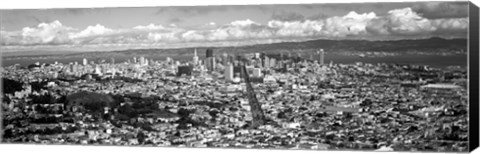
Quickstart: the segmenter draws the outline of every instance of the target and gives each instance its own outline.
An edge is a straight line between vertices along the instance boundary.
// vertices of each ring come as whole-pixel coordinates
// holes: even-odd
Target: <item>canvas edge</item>
[[[471,152],[476,149],[479,145],[479,118],[480,114],[479,109],[479,65],[479,8],[473,2],[469,2],[469,24],[470,22],[469,31],[469,53],[469,86],[469,117],[469,151]]]

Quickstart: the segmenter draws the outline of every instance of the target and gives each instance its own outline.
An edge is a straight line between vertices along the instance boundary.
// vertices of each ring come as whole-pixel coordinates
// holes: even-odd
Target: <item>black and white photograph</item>
[[[111,146],[150,147],[258,149],[328,151],[336,150],[359,151],[469,152],[469,102],[469,90],[468,48],[469,34],[469,1],[374,2],[354,3],[319,3],[310,4],[268,4],[116,7],[25,9],[0,9],[0,40],[2,89],[0,143],[8,144]]]

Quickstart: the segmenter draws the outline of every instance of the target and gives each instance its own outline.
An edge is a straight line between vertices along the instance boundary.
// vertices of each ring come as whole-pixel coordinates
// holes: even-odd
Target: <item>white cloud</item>
[[[209,31],[207,35],[207,40],[209,41],[226,40],[229,36],[228,32],[222,29],[217,29],[215,30]]]
[[[112,33],[114,30],[107,28],[105,26],[98,24],[94,26],[89,26],[84,30],[70,36],[70,38],[74,39],[79,38],[89,37],[102,35]]]
[[[389,29],[387,24],[388,24],[389,21],[383,17],[379,17],[379,18],[372,19],[371,21],[367,23],[366,27],[366,31],[371,34],[376,35],[389,35],[390,33]]]
[[[153,33],[148,33],[148,39],[157,42],[163,42],[178,41],[180,40],[175,32],[157,32]]]
[[[21,36],[23,37],[22,42],[22,43],[29,44],[41,44],[60,43],[64,43],[68,41],[69,41],[68,36],[73,29],[73,28],[62,25],[59,21],[54,21],[50,23],[40,23],[37,27],[29,28],[31,27],[26,27],[22,29]]]
[[[273,20],[268,22],[267,25],[272,28],[276,29],[276,35],[280,37],[310,37],[314,36],[335,37],[342,37],[350,35],[358,35],[367,34],[366,29],[368,22],[378,17],[373,12],[369,13],[359,14],[353,11],[344,16],[338,16],[332,17],[322,20],[315,20],[293,21],[283,21]]]
[[[229,24],[230,26],[243,27],[254,25],[258,25],[260,24],[249,19],[245,19],[247,20],[238,20],[234,21]]]
[[[236,40],[236,41],[244,39],[255,39],[272,37],[273,36],[273,32],[266,26],[260,24],[249,19],[245,19],[247,20],[240,20],[234,21],[230,23],[215,29],[211,30],[206,30],[201,33],[205,36],[205,40],[210,41],[223,41]]]
[[[22,39],[21,32],[15,32],[1,31],[0,29],[0,45],[6,45],[15,44],[22,41]]]
[[[410,8],[404,8],[402,9],[397,9],[389,11],[387,16],[377,18],[372,20],[367,26],[367,31],[373,34],[382,35],[421,35],[435,33],[446,33],[449,31],[455,31],[462,30],[466,31],[468,27],[468,19],[464,18],[454,18],[432,19],[428,19],[421,16]]]
[[[272,28],[277,29],[276,34],[277,35],[282,37],[293,36],[297,37],[306,36],[310,36],[315,34],[319,32],[323,29],[324,22],[322,21],[316,21],[308,20],[301,22],[303,21],[284,21],[272,20],[267,23],[268,27]]]
[[[146,26],[144,26],[140,25],[133,28],[133,29],[142,30],[157,30],[164,29],[166,28],[161,25],[150,24]]]
[[[419,34],[432,32],[436,30],[436,27],[432,26],[431,21],[418,15],[415,11],[414,13],[411,8],[403,8],[405,9],[400,9],[392,10],[388,12],[389,14],[388,18],[390,26],[390,30],[392,33],[399,34]]]
[[[451,19],[438,19],[432,20],[432,22],[431,24],[436,27],[440,30],[467,30],[468,28],[469,22],[468,18],[453,18]]]
[[[325,21],[325,26],[324,24],[322,34],[327,35],[325,36],[340,37],[344,37],[350,35],[359,35],[366,34],[366,27],[371,20],[377,18],[376,14],[372,12],[368,13],[359,14],[355,12],[351,11],[353,12],[349,12],[347,15],[340,17],[336,16],[336,17],[327,18]]]
[[[198,31],[192,30],[188,30],[190,31],[185,32],[180,36],[186,41],[200,41],[205,40],[205,37],[202,33],[201,35]]]
[[[49,23],[42,23],[35,27],[26,27],[19,31],[10,32],[2,30],[0,32],[0,44],[5,45],[28,45],[32,44],[39,45],[59,44],[68,45],[78,45],[127,44],[132,45],[136,44],[144,46],[150,44],[172,45],[181,46],[179,43],[199,44],[203,45],[228,44],[228,42],[236,44],[262,42],[270,42],[266,40],[284,41],[299,40],[310,38],[330,38],[334,37],[345,38],[351,36],[359,36],[359,38],[372,37],[392,37],[408,35],[412,37],[421,35],[426,36],[433,34],[441,34],[448,35],[460,32],[466,32],[468,25],[468,18],[446,18],[428,19],[423,17],[409,8],[390,10],[386,16],[377,16],[374,12],[364,13],[350,12],[343,16],[337,16],[315,20],[311,19],[305,20],[289,20],[285,21],[275,20],[268,21],[264,24],[253,21],[249,19],[233,21],[224,25],[218,25],[213,22],[209,22],[195,29],[185,29],[172,24],[166,26],[153,24],[141,25],[126,29],[111,29],[99,24],[93,25],[81,30],[63,25],[60,21],[56,21]]]

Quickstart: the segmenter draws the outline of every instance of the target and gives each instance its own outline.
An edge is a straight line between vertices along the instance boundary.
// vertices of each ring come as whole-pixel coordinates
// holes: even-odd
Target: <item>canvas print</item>
[[[0,9],[0,32],[2,88],[1,117],[1,144],[91,145],[146,146],[212,148],[300,149],[313,150],[412,151],[466,152],[468,148],[468,104],[467,47],[469,22],[468,2],[402,2],[253,5],[234,5],[91,8],[32,9]]]

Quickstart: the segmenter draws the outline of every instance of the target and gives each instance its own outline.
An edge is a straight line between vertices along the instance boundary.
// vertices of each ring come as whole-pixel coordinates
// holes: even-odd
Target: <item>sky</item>
[[[417,39],[433,37],[454,38],[466,38],[468,27],[468,2],[406,2],[380,3],[301,4],[263,5],[197,6],[146,7],[124,8],[81,8],[59,9],[20,9],[0,10],[0,46],[4,52],[43,50],[62,51],[66,50],[79,51],[100,51],[148,48],[170,48],[208,46],[229,46],[271,43],[290,41],[303,41],[315,39],[353,39],[376,40]]]

